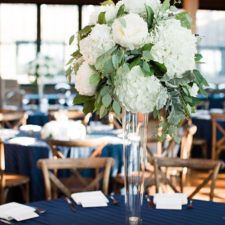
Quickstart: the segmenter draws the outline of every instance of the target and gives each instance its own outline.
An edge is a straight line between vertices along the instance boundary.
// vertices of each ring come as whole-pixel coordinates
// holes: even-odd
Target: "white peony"
[[[90,34],[85,38],[80,41],[80,51],[85,61],[87,61],[90,65],[94,65],[96,62],[97,58],[106,52],[110,49],[115,46],[115,42],[113,41],[111,32],[111,28],[106,25],[103,25],[97,24],[92,30]]]
[[[87,62],[83,62],[81,66],[79,68],[75,77],[75,87],[79,94],[88,96],[92,96],[95,94],[96,90],[96,86],[90,84],[90,78],[95,72],[88,64]]]
[[[115,19],[117,14],[118,10],[116,6],[112,4],[112,5],[101,6],[96,8],[95,10],[90,16],[89,24],[92,25],[93,25],[97,24],[98,20],[98,17],[101,12],[105,12],[105,18],[107,23]]]
[[[165,104],[168,98],[166,90],[161,84],[159,80],[155,76],[145,77],[140,67],[141,66],[135,66],[126,74],[119,70],[115,82],[115,93],[122,105],[129,111],[134,113],[138,112],[149,113],[153,112],[154,108],[161,109]]]
[[[199,87],[194,83],[190,89],[189,90],[191,96],[193,97],[197,97],[199,89]]]
[[[116,19],[112,25],[112,30],[113,38],[115,42],[123,47],[127,48],[131,50],[139,48],[144,45],[148,36],[148,27],[146,21],[137,14],[135,14],[131,13],[117,19]]]
[[[167,69],[167,74],[171,79],[175,77],[181,78],[183,74],[187,71],[195,69],[195,54],[197,53],[196,42],[196,37],[192,34],[191,30],[185,29],[187,28],[182,27],[180,21],[174,19],[170,19],[165,21],[162,21],[150,35],[150,40],[154,45],[151,50],[151,54],[154,61],[156,61],[165,65]]]
[[[145,15],[146,13],[146,5],[151,7],[154,13],[157,13],[160,6],[161,5],[160,0],[122,0],[123,4],[124,3],[126,11],[128,11],[130,13],[136,13],[141,15]]]

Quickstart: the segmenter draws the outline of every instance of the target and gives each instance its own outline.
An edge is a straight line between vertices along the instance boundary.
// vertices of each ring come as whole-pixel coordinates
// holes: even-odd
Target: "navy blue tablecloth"
[[[31,201],[36,201],[45,199],[44,187],[43,178],[41,170],[37,166],[37,161],[40,159],[47,158],[51,155],[51,151],[49,146],[45,145],[46,146],[33,145],[25,146],[23,145],[13,144],[5,142],[5,151],[6,173],[16,173],[29,176],[30,180],[30,195]],[[106,145],[102,152],[102,157],[113,157],[115,160],[115,164],[112,169],[111,176],[112,177],[116,176],[122,169],[123,164],[122,155],[122,145]],[[63,148],[62,153],[68,158],[78,158],[82,157],[86,158],[90,156],[93,151],[92,148]],[[87,176],[90,175],[90,171],[84,171],[83,175]]]
[[[19,174],[26,175],[30,178],[30,193],[31,201],[34,201],[43,200],[45,195],[44,192],[44,186],[43,179],[41,171],[37,166],[37,161],[40,159],[44,158],[48,158],[50,153],[50,148],[47,146],[26,146],[8,143],[5,143],[5,157],[6,173],[15,173]]]
[[[115,196],[120,202],[119,206],[115,206],[110,203],[108,207],[98,208],[83,208],[78,206],[75,213],[70,209],[64,199],[60,199],[52,201],[47,201],[37,202],[30,204],[33,206],[42,208],[47,209],[46,213],[41,215],[37,218],[17,223],[19,225],[36,225],[40,224],[53,225],[125,225],[125,215],[124,198],[121,196]],[[193,203],[193,209],[188,209],[185,205],[182,210],[160,210],[153,208],[149,207],[144,199],[144,204],[142,208],[142,216],[143,220],[142,225],[224,225],[225,221],[223,218],[225,215],[225,204],[194,200]]]
[[[42,112],[32,112],[28,114],[27,124],[30,124],[42,126],[46,124],[48,121],[49,123],[49,119],[47,114]]]
[[[205,119],[197,118],[193,117],[191,122],[197,126],[197,131],[194,137],[206,140],[207,142],[207,157],[210,158],[211,158],[212,152],[212,123],[211,119]],[[223,127],[225,128],[225,121],[219,121],[219,124]],[[221,133],[218,132],[217,134],[217,138],[222,138]],[[220,158],[224,159],[224,155],[222,152],[221,156],[223,156]]]

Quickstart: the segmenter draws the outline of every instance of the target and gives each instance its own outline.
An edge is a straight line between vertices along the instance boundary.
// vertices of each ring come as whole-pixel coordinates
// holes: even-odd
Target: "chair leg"
[[[0,204],[4,204],[6,202],[6,198],[8,194],[8,189],[3,189],[0,194]]]
[[[27,184],[22,185],[21,188],[24,202],[27,203],[31,202],[30,201],[29,192],[29,183],[25,183]]]

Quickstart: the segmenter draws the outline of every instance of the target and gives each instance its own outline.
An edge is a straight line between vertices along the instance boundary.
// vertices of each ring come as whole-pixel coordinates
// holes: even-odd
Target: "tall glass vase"
[[[147,132],[148,114],[131,113],[124,110],[123,117],[123,121],[124,141],[123,145],[124,163],[125,172],[124,176],[125,184],[125,196],[126,218],[126,225],[137,225],[141,224],[141,209],[143,200],[144,184],[144,175],[146,155]]]

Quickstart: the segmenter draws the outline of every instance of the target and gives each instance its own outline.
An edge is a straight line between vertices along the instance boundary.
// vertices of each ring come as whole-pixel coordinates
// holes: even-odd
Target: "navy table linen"
[[[9,143],[5,142],[5,151],[6,173],[16,173],[26,175],[30,178],[30,195],[31,201],[37,201],[45,199],[44,187],[43,178],[41,170],[37,166],[37,161],[40,159],[47,158],[51,155],[51,151],[49,146],[45,145],[41,146],[37,145],[31,145],[27,146]],[[115,176],[121,172],[123,164],[122,153],[122,144],[115,145],[108,145],[103,149],[101,157],[113,157],[115,160],[115,164],[113,168],[112,167],[111,177]],[[66,148],[62,149],[62,153],[68,158],[89,157],[94,149],[91,148]],[[91,171],[87,170],[82,172],[84,176],[89,176]]]
[[[211,158],[212,152],[212,123],[211,119],[207,119],[195,118],[193,117],[191,122],[197,126],[197,131],[195,135],[196,139],[197,138],[203,139],[207,141],[207,158]],[[225,128],[225,121],[219,121],[219,124],[223,127]],[[222,136],[220,132],[217,132],[217,138],[221,138]],[[224,159],[224,155],[222,153],[221,158]]]
[[[5,169],[7,173],[16,173],[29,176],[30,180],[30,191],[31,201],[36,201],[45,199],[44,198],[44,185],[41,171],[37,166],[37,161],[42,158],[48,158],[49,156],[50,150],[48,146],[25,146],[14,144],[5,143],[5,155],[6,169]]]
[[[49,122],[48,114],[41,112],[33,112],[28,114],[27,124],[30,124],[42,126],[46,124],[48,122]]]
[[[36,225],[40,224],[53,225],[125,225],[125,215],[124,198],[121,196],[116,196],[116,199],[120,202],[118,206],[112,205],[110,202],[108,207],[98,208],[83,208],[80,206],[78,206],[76,212],[71,211],[71,210],[64,199],[60,199],[52,201],[35,202],[30,205],[42,208],[47,210],[45,213],[40,215],[40,217],[25,221],[21,222],[17,222],[16,224],[21,225]],[[225,215],[225,203],[215,203],[211,202],[194,200],[193,203],[193,208],[189,209],[184,205],[182,210],[159,210],[148,206],[144,198],[144,204],[142,210],[142,219],[143,217],[142,225],[224,225],[225,221],[223,218]]]

